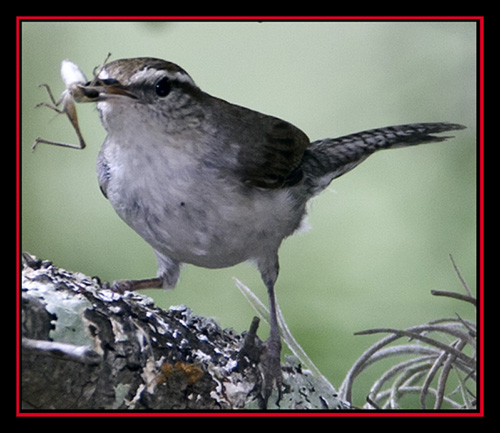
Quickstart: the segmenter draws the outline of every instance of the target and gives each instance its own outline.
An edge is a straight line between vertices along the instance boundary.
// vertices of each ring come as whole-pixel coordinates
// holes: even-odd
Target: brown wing
[[[296,184],[303,179],[302,162],[305,150],[310,145],[310,140],[301,130],[289,123],[282,120],[211,96],[202,92],[199,96],[203,101],[206,107],[205,113],[211,113],[206,118],[218,141],[218,145],[227,153],[236,156],[236,164],[231,167],[246,185],[262,188],[274,189]]]
[[[261,125],[259,137],[241,155],[244,179],[246,184],[262,188],[279,188],[296,184],[303,178],[302,161],[305,149],[309,146],[310,142],[308,138],[302,131],[290,124],[277,118],[261,115]]]

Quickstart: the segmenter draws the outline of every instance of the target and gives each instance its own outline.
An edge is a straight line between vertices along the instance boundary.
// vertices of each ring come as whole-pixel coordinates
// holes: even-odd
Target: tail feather
[[[303,168],[307,184],[310,188],[312,194],[316,194],[326,187],[334,179],[351,170],[377,150],[404,147],[427,143],[444,141],[453,137],[447,136],[436,136],[432,134],[455,130],[460,130],[466,127],[462,125],[449,123],[415,123],[374,129],[360,132],[337,138],[319,140],[312,143],[304,155]]]

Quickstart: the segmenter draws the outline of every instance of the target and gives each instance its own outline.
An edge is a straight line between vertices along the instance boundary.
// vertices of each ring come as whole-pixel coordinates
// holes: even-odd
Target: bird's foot
[[[283,378],[281,364],[281,341],[275,341],[270,338],[265,343],[264,349],[261,355],[260,364],[262,369],[263,375],[262,395],[261,408],[265,409],[272,394],[275,388],[278,392],[278,396],[275,404],[278,406],[282,396]]]
[[[156,278],[147,279],[141,280],[122,280],[116,281],[111,284],[105,282],[102,286],[103,288],[112,290],[113,292],[122,294],[128,291],[135,291],[147,289],[152,288],[163,288],[163,278],[158,277]]]
[[[261,392],[259,396],[259,405],[261,409],[267,409],[269,399],[273,393],[274,389],[278,389],[278,397],[276,403],[277,405],[281,399],[283,382],[281,366],[281,341],[269,338],[264,344],[257,336],[257,331],[259,324],[259,319],[255,316],[250,327],[245,337],[244,343],[239,355],[239,365],[243,367],[247,365],[245,359],[258,365],[262,373],[263,383],[262,381]]]

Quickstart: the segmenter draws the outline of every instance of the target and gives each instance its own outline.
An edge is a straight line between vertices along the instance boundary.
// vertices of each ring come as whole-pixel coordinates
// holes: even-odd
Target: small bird
[[[185,263],[207,268],[224,268],[246,261],[255,263],[267,288],[270,308],[270,331],[261,360],[264,371],[262,397],[265,406],[275,386],[281,391],[282,377],[280,360],[281,344],[276,312],[275,285],[279,270],[278,251],[282,242],[299,228],[305,216],[308,201],[328,186],[332,180],[351,170],[375,151],[443,141],[450,137],[433,135],[441,132],[464,129],[462,125],[447,123],[418,123],[378,128],[337,138],[328,138],[312,142],[304,132],[286,121],[227,102],[202,91],[185,70],[173,63],[156,58],[142,57],[116,60],[103,65],[91,83],[76,85],[82,102],[95,102],[107,135],[98,155],[97,172],[100,188],[120,217],[153,247],[158,263],[158,275],[152,279],[116,281],[112,286],[117,291],[174,287],[178,281],[181,264]]]

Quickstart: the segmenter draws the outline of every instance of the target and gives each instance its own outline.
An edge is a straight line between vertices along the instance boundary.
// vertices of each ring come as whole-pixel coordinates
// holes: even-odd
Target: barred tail
[[[303,161],[303,168],[305,175],[305,181],[313,195],[326,188],[331,181],[352,169],[377,150],[410,146],[426,143],[440,142],[453,137],[447,136],[436,136],[432,134],[448,131],[464,129],[463,125],[447,123],[417,123],[373,129],[333,139],[324,139],[313,142],[306,151]]]

